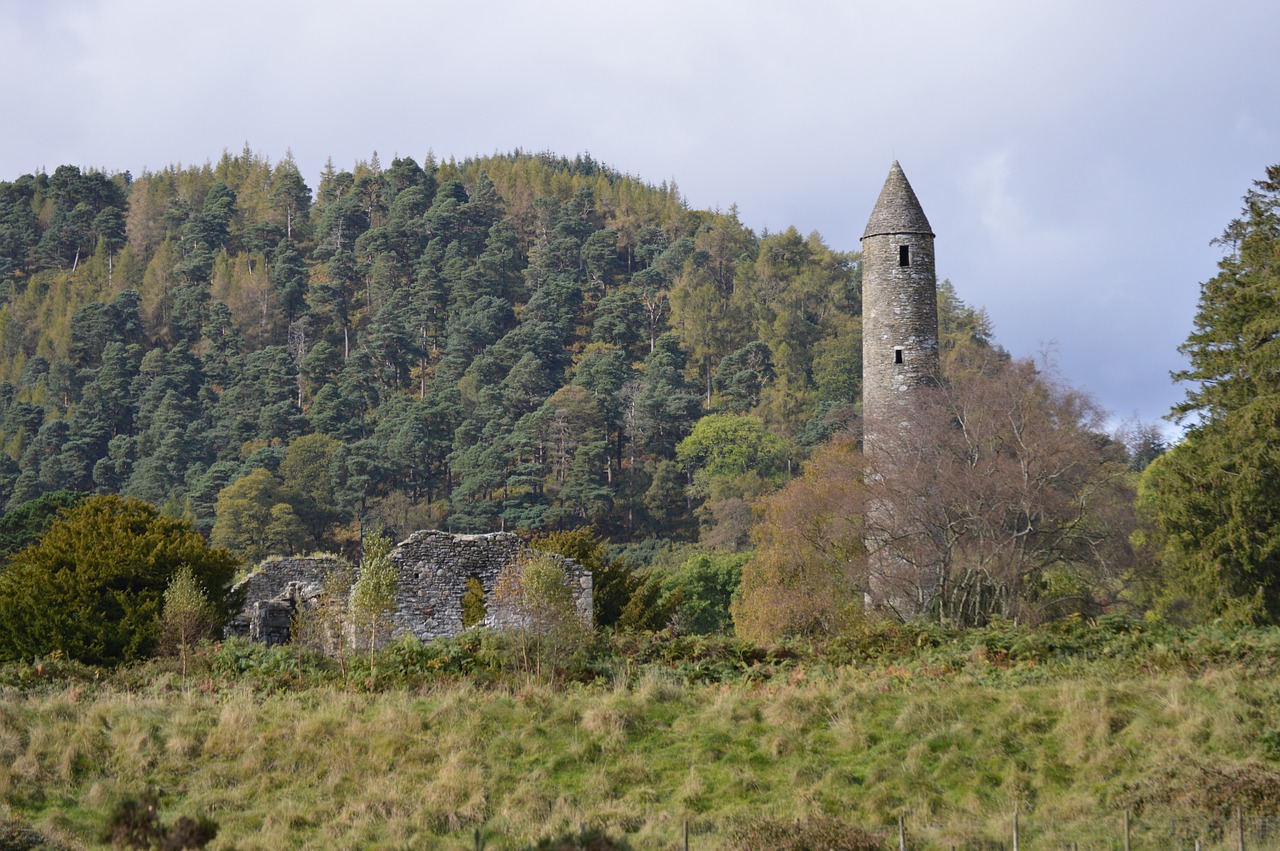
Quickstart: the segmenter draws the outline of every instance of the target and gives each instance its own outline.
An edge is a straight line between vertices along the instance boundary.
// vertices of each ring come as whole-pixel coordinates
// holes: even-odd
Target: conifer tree
[[[1280,164],[1270,166],[1246,196],[1242,216],[1231,222],[1218,242],[1227,250],[1216,276],[1203,284],[1193,331],[1181,349],[1191,364],[1174,378],[1191,383],[1186,399],[1174,409],[1174,417],[1190,423],[1183,441],[1147,469],[1147,485],[1155,494],[1149,504],[1156,524],[1163,535],[1163,552],[1169,572],[1164,587],[1180,597],[1188,589],[1206,614],[1230,612],[1240,617],[1280,618],[1280,264]]]

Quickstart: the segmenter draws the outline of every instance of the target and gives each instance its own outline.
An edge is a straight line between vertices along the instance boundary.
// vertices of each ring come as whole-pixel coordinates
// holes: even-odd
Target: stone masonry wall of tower
[[[933,231],[899,163],[894,162],[862,237],[863,265],[863,400],[864,450],[870,464],[869,472],[879,485],[894,488],[894,445],[911,428],[913,392],[936,380],[939,364],[936,281]],[[936,592],[936,579],[926,567],[895,556],[892,542],[903,534],[902,518],[895,518],[892,504],[873,499],[867,509],[867,603],[904,619],[927,611]]]
[[[908,422],[910,389],[928,384],[938,375],[937,291],[934,258],[934,236],[921,207],[899,164],[895,161],[862,238],[863,266],[863,410],[869,445],[888,434],[878,434],[880,423],[888,430]]]

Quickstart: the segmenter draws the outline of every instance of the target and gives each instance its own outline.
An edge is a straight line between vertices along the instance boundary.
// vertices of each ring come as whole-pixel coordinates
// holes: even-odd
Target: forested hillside
[[[674,185],[653,186],[591,160],[519,153],[440,163],[398,157],[386,168],[374,157],[345,171],[328,163],[313,193],[289,155],[276,163],[248,148],[201,167],[172,166],[135,177],[65,167],[0,184],[0,495],[10,508],[55,490],[117,492],[151,501],[248,557],[339,545],[372,523],[397,531],[436,526],[458,532],[556,529],[589,523],[615,541],[663,537],[732,545],[745,542],[752,500],[782,483],[816,443],[854,418],[860,378],[859,258],[831,250],[818,235],[754,233],[730,211],[689,210]],[[985,341],[985,317],[961,305],[943,286],[944,332]],[[727,465],[713,450],[729,442],[743,451]]]

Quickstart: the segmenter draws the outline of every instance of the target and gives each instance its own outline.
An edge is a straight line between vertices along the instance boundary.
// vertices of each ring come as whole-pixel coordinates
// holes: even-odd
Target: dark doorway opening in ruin
[[[899,267],[910,267],[910,245],[899,245]]]
[[[894,364],[903,364],[903,351],[902,347],[895,347],[894,354]]]

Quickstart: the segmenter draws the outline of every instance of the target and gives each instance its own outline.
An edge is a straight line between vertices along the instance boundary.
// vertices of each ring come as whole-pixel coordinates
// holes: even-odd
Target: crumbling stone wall
[[[455,635],[462,631],[462,601],[468,578],[475,577],[484,589],[485,615],[482,626],[500,628],[518,625],[519,616],[504,606],[494,593],[504,569],[518,561],[523,551],[522,541],[514,534],[454,535],[440,531],[418,531],[393,549],[391,557],[398,568],[397,607],[393,617],[393,636],[410,633],[423,640]],[[589,627],[592,622],[592,576],[573,559],[551,556],[564,562],[566,577],[579,615]]]
[[[519,626],[521,616],[503,604],[495,592],[505,568],[518,562],[525,549],[515,534],[455,535],[435,530],[415,532],[392,550],[390,556],[397,569],[396,607],[392,615],[392,638],[409,633],[424,641],[462,633],[462,601],[470,577],[478,580],[484,592],[485,614],[481,626],[496,628]],[[270,645],[288,642],[295,614],[314,604],[326,578],[343,565],[332,557],[274,559],[263,562],[256,571],[235,587],[245,592],[245,607],[227,628],[228,635],[241,635]],[[549,555],[563,563],[568,584],[581,620],[589,627],[592,623],[592,576],[575,560]]]
[[[343,566],[336,557],[320,557],[269,559],[261,563],[257,569],[234,587],[233,593],[244,592],[245,608],[228,624],[227,635],[237,635],[272,645],[286,643],[290,640],[295,613],[311,605],[320,594],[325,579]]]

